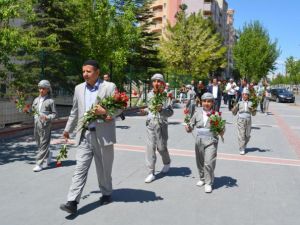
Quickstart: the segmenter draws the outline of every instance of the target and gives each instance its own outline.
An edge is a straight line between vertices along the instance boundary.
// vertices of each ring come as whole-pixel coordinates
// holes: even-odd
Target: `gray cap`
[[[201,98],[202,100],[206,99],[207,100],[214,100],[214,97],[212,93],[208,92],[207,92],[203,94]]]
[[[50,82],[47,80],[42,80],[38,83],[38,87],[46,88],[50,89],[51,87]]]
[[[243,88],[242,94],[248,94],[249,96],[250,93],[248,89],[249,88]]]
[[[163,82],[164,82],[164,78],[162,74],[157,73],[155,74],[151,77],[151,81],[158,80],[162,81]]]

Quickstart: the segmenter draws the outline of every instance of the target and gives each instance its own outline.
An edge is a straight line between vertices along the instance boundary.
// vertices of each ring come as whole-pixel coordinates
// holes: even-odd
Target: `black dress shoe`
[[[77,204],[79,204],[75,201],[69,201],[65,204],[61,204],[60,207],[60,209],[67,212],[71,214],[76,214],[77,212]]]
[[[103,195],[100,199],[100,205],[105,205],[111,203],[112,201],[111,195]]]

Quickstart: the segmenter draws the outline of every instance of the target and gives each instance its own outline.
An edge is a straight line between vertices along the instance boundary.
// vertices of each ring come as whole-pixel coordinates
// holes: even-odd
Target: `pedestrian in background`
[[[208,87],[208,90],[206,90],[214,96],[214,101],[213,110],[218,112],[220,111],[220,107],[221,103],[222,93],[221,88],[218,83],[217,78],[213,78],[212,83],[212,85]]]
[[[238,114],[237,123],[238,135],[239,151],[241,155],[244,155],[246,150],[247,145],[250,139],[251,127],[252,124],[251,119],[251,115],[255,115],[256,111],[257,110],[252,108],[252,103],[253,102],[249,101],[249,97],[250,93],[248,89],[244,88],[243,90],[242,97],[242,101],[238,102],[232,109],[233,116]]]
[[[230,79],[226,86],[226,89],[228,97],[228,108],[230,112],[232,108],[235,100],[236,100],[236,96],[237,92],[239,89],[239,88],[236,84],[232,78],[230,78]]]
[[[171,160],[169,154],[167,145],[168,137],[168,117],[171,117],[173,115],[173,111],[172,107],[167,100],[161,105],[157,106],[158,116],[151,112],[149,108],[152,108],[152,99],[155,98],[156,93],[160,93],[160,88],[164,83],[164,78],[162,74],[156,74],[153,75],[151,79],[153,88],[148,94],[148,101],[147,108],[140,112],[147,114],[146,127],[147,132],[146,139],[146,165],[148,169],[148,174],[145,179],[145,183],[150,183],[155,180],[155,175],[156,153],[156,149],[162,157],[163,165],[164,165],[161,171],[163,174],[169,172]]]
[[[263,105],[263,110],[266,116],[267,114],[268,116],[269,104],[271,96],[271,93],[270,86],[267,85],[264,98]]]
[[[191,85],[187,85],[186,88],[187,86],[187,102],[185,108],[189,110],[190,117],[192,117],[195,111],[196,103],[196,92],[193,90]]]
[[[42,165],[45,159],[48,165],[51,163],[52,154],[49,149],[51,134],[52,120],[57,117],[57,113],[54,101],[51,97],[52,91],[50,83],[48,80],[42,80],[38,83],[39,97],[35,98],[32,105],[32,109],[34,113],[34,134],[35,140],[37,144],[38,149],[38,153],[36,157],[36,164],[32,171],[38,172],[43,169]]]
[[[216,164],[217,155],[218,139],[217,135],[210,131],[210,127],[209,116],[212,112],[213,107],[214,103],[214,96],[210,93],[207,92],[202,95],[202,100],[203,110],[197,110],[191,119],[189,124],[185,126],[186,131],[191,132],[195,127],[197,134],[195,141],[195,146],[196,162],[199,174],[200,179],[196,185],[200,187],[204,185],[205,193],[212,193],[212,187],[214,180],[214,172]]]

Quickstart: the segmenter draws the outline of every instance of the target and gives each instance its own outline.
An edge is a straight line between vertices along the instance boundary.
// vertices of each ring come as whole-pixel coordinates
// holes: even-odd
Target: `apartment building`
[[[235,36],[234,32],[233,23],[234,10],[228,9],[228,3],[224,0],[155,0],[151,6],[154,16],[153,20],[154,24],[150,27],[150,31],[161,33],[163,35],[165,31],[168,21],[173,26],[176,22],[176,14],[179,10],[180,5],[183,4],[187,5],[187,9],[186,11],[187,15],[192,13],[196,13],[201,12],[204,18],[210,17],[216,25],[218,31],[224,39],[224,44],[228,46],[228,52],[227,56],[231,58],[226,59],[231,66],[227,68],[225,76],[229,77],[233,63],[232,58],[232,47],[235,41]]]
[[[154,24],[150,27],[150,31],[155,32],[157,32],[163,34],[167,25],[168,21],[173,26],[176,22],[176,14],[179,10],[179,6],[182,4],[182,0],[157,0],[152,3],[151,7],[154,16],[153,19]]]

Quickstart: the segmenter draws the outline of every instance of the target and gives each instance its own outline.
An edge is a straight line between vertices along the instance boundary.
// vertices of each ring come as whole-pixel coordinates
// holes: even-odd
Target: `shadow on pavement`
[[[31,144],[24,145],[24,143],[13,143],[9,142],[7,143],[0,143],[0,165],[5,165],[3,164],[11,163],[17,161],[23,161],[27,162],[31,164],[35,162],[36,150],[36,144]]]
[[[129,126],[116,126],[116,128],[123,129],[129,129],[131,127]]]
[[[189,176],[191,173],[191,169],[187,167],[171,167],[168,173],[165,173],[167,174],[161,172],[156,175],[155,178],[156,176],[155,180],[158,180],[166,176],[174,176],[189,177]]]
[[[123,188],[121,189],[115,189],[113,192],[112,197],[113,201],[111,204],[115,202],[126,202],[124,203],[137,202],[142,203],[146,202],[150,202],[154,201],[163,200],[163,198],[159,196],[156,196],[155,192],[150,191],[146,190],[136,189]],[[71,220],[75,219],[78,215],[83,215],[100,207],[102,207],[101,206],[99,201],[95,201],[84,206],[79,209],[77,215],[69,215],[65,217],[66,219]]]
[[[255,147],[253,148],[246,148],[246,153],[249,152],[268,152],[272,150],[268,149],[262,149]]]
[[[237,187],[238,186],[237,184],[237,180],[231,177],[227,176],[223,176],[219,177],[215,177],[215,178],[213,186],[214,189],[217,189],[225,186],[225,188]]]
[[[182,122],[168,122],[168,125],[177,125],[182,124]]]

